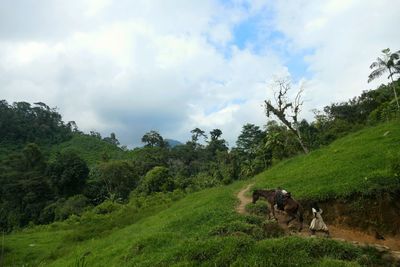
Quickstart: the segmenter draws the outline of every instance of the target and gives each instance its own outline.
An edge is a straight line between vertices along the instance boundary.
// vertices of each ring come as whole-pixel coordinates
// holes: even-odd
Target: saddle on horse
[[[283,211],[284,209],[285,204],[285,200],[289,197],[290,197],[290,193],[285,190],[278,190],[280,189],[276,190],[275,199],[276,204],[278,209]]]

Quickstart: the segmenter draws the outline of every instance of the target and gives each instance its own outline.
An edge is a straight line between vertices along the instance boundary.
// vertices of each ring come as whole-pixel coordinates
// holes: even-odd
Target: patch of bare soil
[[[353,243],[354,245],[365,246],[372,246],[383,252],[387,252],[392,257],[400,261],[400,238],[385,236],[384,239],[377,239],[375,235],[359,231],[354,229],[343,227],[339,225],[327,225],[330,232],[330,238],[340,241]],[[286,216],[284,212],[278,211],[277,210],[276,215],[279,224],[288,234],[301,236],[304,237],[311,237],[307,224],[303,224],[304,229],[300,232],[291,231],[293,229],[298,229],[299,225],[298,222],[293,222],[288,226],[286,223]],[[236,211],[241,214],[247,214],[245,206],[253,200],[245,195],[253,184],[250,184],[237,193],[237,197],[240,201],[238,206],[236,207]],[[317,236],[324,235],[317,232]]]

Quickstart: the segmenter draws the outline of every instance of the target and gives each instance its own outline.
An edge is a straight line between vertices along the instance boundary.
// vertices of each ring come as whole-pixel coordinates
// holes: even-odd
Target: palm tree
[[[389,48],[382,50],[383,56],[383,58],[377,58],[377,61],[373,62],[369,68],[374,69],[371,73],[368,78],[368,82],[370,82],[375,79],[379,77],[386,72],[389,71],[389,74],[388,79],[390,78],[392,82],[391,84],[394,94],[398,110],[400,111],[400,106],[398,101],[397,94],[395,88],[393,79],[393,75],[399,71],[399,66],[400,50],[394,53],[391,53]]]

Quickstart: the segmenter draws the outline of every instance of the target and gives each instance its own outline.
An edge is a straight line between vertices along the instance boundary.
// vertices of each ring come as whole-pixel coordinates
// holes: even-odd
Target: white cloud
[[[4,1],[0,5],[0,97],[10,101],[44,102],[51,106],[57,106],[66,120],[75,120],[79,127],[87,131],[96,129],[104,134],[115,132],[124,144],[138,144],[141,136],[151,129],[159,130],[163,136],[184,141],[189,138],[190,130],[197,126],[208,131],[218,127],[232,146],[243,125],[248,122],[262,125],[267,121],[262,107],[263,100],[271,95],[266,86],[274,73],[287,74],[288,69],[274,46],[300,51],[311,50],[306,59],[312,76],[305,93],[307,110],[353,96],[365,89],[369,65],[383,47],[396,47],[400,40],[389,26],[398,24],[396,11],[399,4],[386,1],[366,3],[362,1],[280,1],[274,4],[269,1],[236,0],[224,5],[216,0],[197,1],[175,0],[170,1],[126,0],[45,1],[31,5],[29,1]],[[260,36],[276,31],[283,33],[281,40],[250,39],[245,49],[239,49],[235,44],[234,27],[252,16],[264,17],[266,21],[258,23]]]
[[[88,16],[99,24],[95,27],[73,27],[63,35],[51,40],[44,38],[34,42],[28,38],[3,40],[0,48],[7,48],[6,58],[0,57],[2,96],[11,101],[42,101],[52,106],[57,106],[66,120],[75,120],[80,127],[87,131],[96,129],[105,134],[115,131],[125,144],[137,144],[142,134],[152,129],[159,130],[165,137],[176,138],[185,141],[193,127],[202,127],[208,131],[218,127],[224,131],[224,136],[233,144],[242,125],[251,118],[245,117],[244,103],[251,103],[256,98],[265,96],[265,88],[260,89],[260,85],[277,69],[283,69],[279,59],[271,53],[257,55],[247,50],[239,50],[232,45],[232,57],[227,57],[219,48],[227,45],[232,38],[232,26],[247,15],[237,4],[226,10],[215,1],[190,2],[186,1],[163,2],[157,1],[137,1],[134,5],[127,1],[116,2],[106,1],[87,1],[79,9],[85,22]],[[125,12],[126,8],[133,12],[129,17]],[[259,117],[255,122],[261,122]]]
[[[369,66],[384,48],[389,47],[397,50],[400,43],[400,36],[394,33],[392,25],[397,25],[400,21],[396,11],[400,9],[400,2],[390,1],[332,0],[328,1],[297,1],[295,5],[292,1],[281,1],[275,6],[277,14],[275,22],[277,28],[283,32],[297,49],[312,49],[313,53],[306,58],[312,75],[307,94],[309,100],[308,108],[321,107],[335,101],[343,101],[360,94],[363,90],[375,88],[382,80],[367,85],[367,79],[370,72]]]

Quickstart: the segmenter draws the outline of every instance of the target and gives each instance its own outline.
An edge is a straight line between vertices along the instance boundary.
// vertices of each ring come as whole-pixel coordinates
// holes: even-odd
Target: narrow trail
[[[400,261],[400,240],[395,238],[385,237],[385,240],[378,240],[372,235],[353,229],[336,226],[332,225],[328,225],[330,233],[330,238],[336,240],[344,242],[350,242],[355,245],[364,246],[372,246],[376,248],[380,251],[389,253],[392,257]],[[237,193],[237,197],[240,201],[235,210],[240,214],[248,214],[245,208],[252,200],[251,198],[246,196],[247,192],[253,184],[249,184],[249,185],[241,190]],[[283,212],[276,212],[276,216],[278,220],[278,224],[290,235],[297,235],[303,237],[311,237],[310,233],[308,230],[308,225],[304,223],[302,232],[291,232],[289,228],[284,221],[285,221],[285,216]]]
[[[237,199],[238,198],[240,202],[238,206],[236,207],[236,211],[241,214],[248,214],[245,208],[247,204],[249,204],[252,200],[252,199],[246,196],[245,195],[245,194],[250,188],[253,184],[249,184],[248,186],[240,191],[239,192],[237,195]]]

